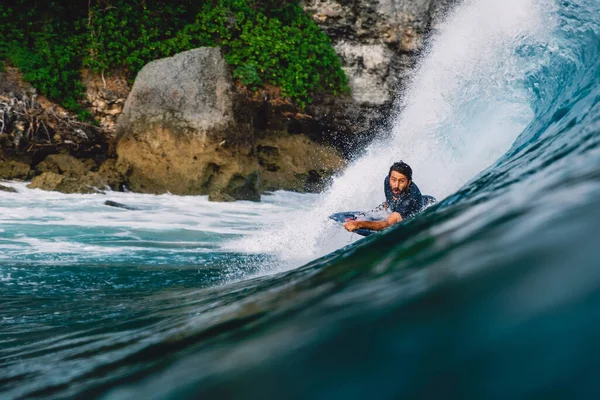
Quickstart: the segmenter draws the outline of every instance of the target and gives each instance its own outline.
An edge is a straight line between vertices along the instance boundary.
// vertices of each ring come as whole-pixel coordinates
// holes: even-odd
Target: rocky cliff
[[[337,142],[350,153],[373,138],[376,134],[389,128],[393,116],[395,104],[412,73],[418,56],[423,47],[426,37],[442,19],[443,15],[457,0],[303,0],[302,4],[305,10],[328,35],[342,61],[342,66],[348,77],[352,93],[351,98],[322,99],[307,110],[318,120],[333,142]]]
[[[154,193],[209,194],[213,200],[258,199],[261,192],[280,189],[303,191],[319,191],[332,174],[344,167],[342,155],[349,156],[379,133],[389,128],[397,100],[410,75],[427,36],[454,0],[302,0],[304,9],[330,37],[349,79],[352,93],[339,97],[317,93],[312,104],[300,111],[282,96],[277,88],[269,87],[253,92],[232,82],[231,73],[219,48],[201,48],[150,63],[138,75],[132,89],[122,74],[114,71],[110,77],[99,76],[83,71],[90,111],[100,123],[99,128],[84,124],[74,126],[72,117],[58,107],[48,106],[48,102],[29,88],[26,94],[0,98],[2,117],[1,145],[5,147],[4,160],[0,162],[0,179],[34,179],[33,187],[70,192],[86,192],[108,188]],[[68,159],[69,155],[82,159],[82,166]],[[48,154],[61,155],[44,163]]]

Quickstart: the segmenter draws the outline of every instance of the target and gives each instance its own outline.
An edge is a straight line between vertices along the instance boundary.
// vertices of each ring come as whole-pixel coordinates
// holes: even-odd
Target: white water
[[[95,194],[79,195],[28,189],[25,183],[3,182],[3,185],[14,187],[19,193],[0,192],[0,265],[10,265],[16,262],[56,265],[107,264],[174,265],[203,266],[219,252],[228,252],[220,246],[225,241],[248,236],[282,220],[293,210],[306,210],[317,196],[280,192],[264,197],[262,202],[211,203],[206,196],[147,195],[143,194],[110,192],[106,195]],[[135,211],[111,207],[104,205],[107,199],[140,209]]]
[[[544,43],[552,23],[547,5],[535,0],[473,0],[465,2],[449,15],[420,61],[419,67],[406,91],[392,132],[373,143],[364,155],[347,168],[309,211],[302,210],[290,216],[284,224],[280,223],[258,234],[230,244],[231,248],[246,252],[275,253],[281,261],[280,269],[288,269],[325,254],[348,243],[350,235],[326,219],[328,215],[341,210],[370,210],[383,201],[383,180],[393,162],[402,159],[412,166],[414,180],[424,194],[432,194],[440,200],[454,192],[505,153],[533,116],[522,81],[530,65],[514,53],[519,46]]]

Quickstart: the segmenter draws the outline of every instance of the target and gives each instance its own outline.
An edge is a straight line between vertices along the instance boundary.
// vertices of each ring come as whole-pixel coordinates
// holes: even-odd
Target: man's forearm
[[[387,222],[387,221],[384,220],[380,221],[355,221],[358,226],[359,230],[360,228],[378,231],[386,228],[391,225]]]

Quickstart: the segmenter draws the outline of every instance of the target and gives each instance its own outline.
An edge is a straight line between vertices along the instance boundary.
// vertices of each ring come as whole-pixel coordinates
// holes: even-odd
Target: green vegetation
[[[100,73],[106,73],[115,68],[122,68],[129,72],[131,79],[148,62],[200,46],[220,46],[224,49],[227,62],[232,66],[234,77],[249,87],[255,89],[267,83],[280,87],[284,96],[288,97],[302,107],[309,103],[313,94],[319,92],[338,93],[348,90],[346,78],[328,38],[304,12],[296,0],[142,0],[42,1],[10,0],[0,4],[0,60],[8,60],[22,71],[25,79],[33,84],[42,93],[57,100],[73,111],[84,112],[78,102],[83,96],[80,71],[84,66]]]

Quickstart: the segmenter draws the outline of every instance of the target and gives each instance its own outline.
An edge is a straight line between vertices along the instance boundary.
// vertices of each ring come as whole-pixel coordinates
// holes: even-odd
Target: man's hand
[[[345,222],[343,225],[347,231],[352,232],[358,229],[362,228],[372,230],[379,231],[399,222],[403,220],[402,216],[398,212],[393,212],[386,220],[378,221],[371,221],[353,220]]]
[[[351,232],[357,229],[359,229],[359,226],[358,221],[348,221],[343,224],[344,228],[348,231]]]

